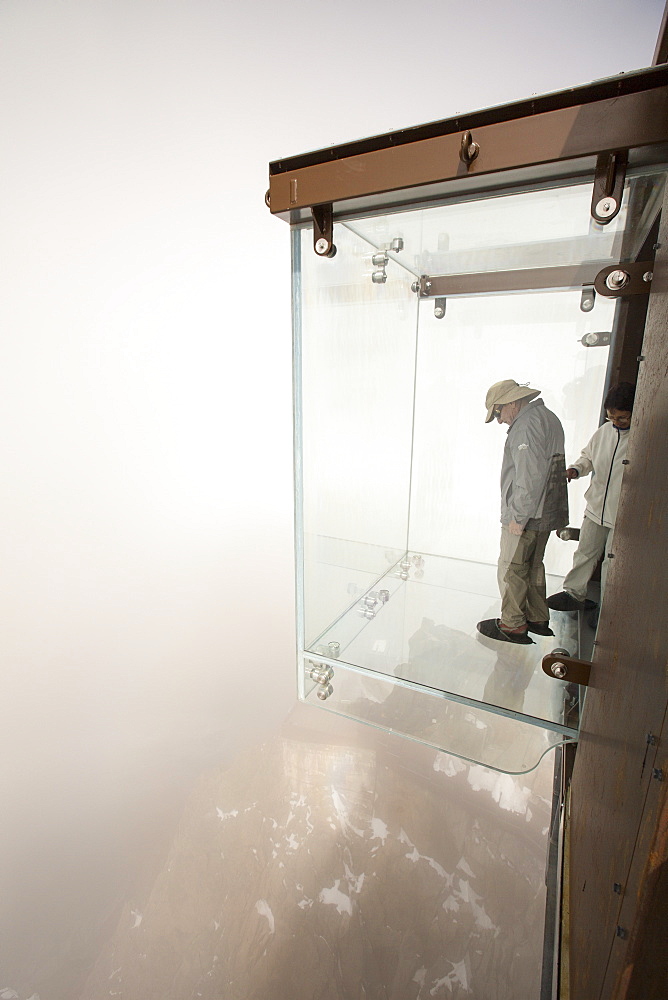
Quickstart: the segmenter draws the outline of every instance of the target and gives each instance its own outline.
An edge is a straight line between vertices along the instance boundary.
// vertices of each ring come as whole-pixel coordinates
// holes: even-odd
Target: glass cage
[[[299,694],[303,700],[507,772],[531,770],[548,750],[576,738],[583,688],[547,675],[540,666],[546,653],[580,656],[580,614],[551,612],[552,636],[533,635],[531,645],[491,641],[477,631],[476,622],[499,616],[499,474],[507,427],[485,422],[487,387],[505,378],[535,387],[564,428],[566,461],[572,463],[603,418],[602,401],[614,374],[613,360],[627,299],[614,294],[614,270],[645,258],[663,196],[666,166],[657,156],[626,168],[613,219],[597,218],[591,204],[597,166],[591,157],[561,176],[509,178],[501,172],[485,184],[379,208],[336,211],[331,232],[336,255],[315,253],[312,221],[292,221],[298,660]],[[545,553],[547,594],[560,590],[577,543],[551,533]],[[580,526],[588,479],[569,484],[570,525]],[[613,275],[601,294],[600,274]]]

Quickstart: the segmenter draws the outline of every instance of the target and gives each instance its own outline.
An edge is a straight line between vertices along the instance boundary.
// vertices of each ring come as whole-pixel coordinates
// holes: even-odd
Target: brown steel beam
[[[580,288],[584,285],[592,285],[601,269],[606,267],[606,263],[593,261],[577,265],[567,265],[548,267],[539,267],[498,271],[423,276],[420,280],[420,297],[426,297],[483,294],[518,291],[531,291],[550,288],[555,289]]]
[[[346,201],[463,178],[472,178],[495,172],[596,155],[601,152],[659,145],[668,139],[668,86],[530,116],[526,118],[482,126],[474,131],[473,140],[479,145],[479,154],[468,164],[460,158],[462,135],[458,132],[309,165],[271,175],[269,197],[271,213],[290,219],[300,209],[324,203]]]

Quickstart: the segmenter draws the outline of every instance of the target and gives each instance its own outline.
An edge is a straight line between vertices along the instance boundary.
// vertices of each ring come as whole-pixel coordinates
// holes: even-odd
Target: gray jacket
[[[568,503],[563,428],[557,416],[546,407],[542,399],[535,399],[525,406],[508,429],[501,472],[501,524],[507,525],[514,520],[525,529],[545,531],[563,528],[568,522]]]

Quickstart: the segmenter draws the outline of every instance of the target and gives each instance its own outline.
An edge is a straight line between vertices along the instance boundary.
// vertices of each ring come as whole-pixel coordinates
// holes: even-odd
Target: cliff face
[[[205,773],[192,796],[164,866],[146,899],[127,904],[112,938],[89,978],[82,1000],[321,1000],[425,1000],[432,997],[514,1000],[539,996],[544,900],[544,871],[550,811],[551,761],[521,779],[502,775],[391,737],[365,737],[367,745],[339,745],[322,733],[304,731],[292,725],[274,740],[243,755],[233,766]]]

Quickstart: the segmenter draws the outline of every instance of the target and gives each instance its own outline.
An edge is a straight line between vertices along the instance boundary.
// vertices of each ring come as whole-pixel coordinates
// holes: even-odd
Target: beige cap
[[[528,388],[528,385],[521,385],[513,380],[503,380],[492,385],[488,391],[486,396],[485,403],[487,410],[486,423],[493,421],[493,411],[496,406],[502,405],[522,399],[530,400],[539,395],[541,390]]]

